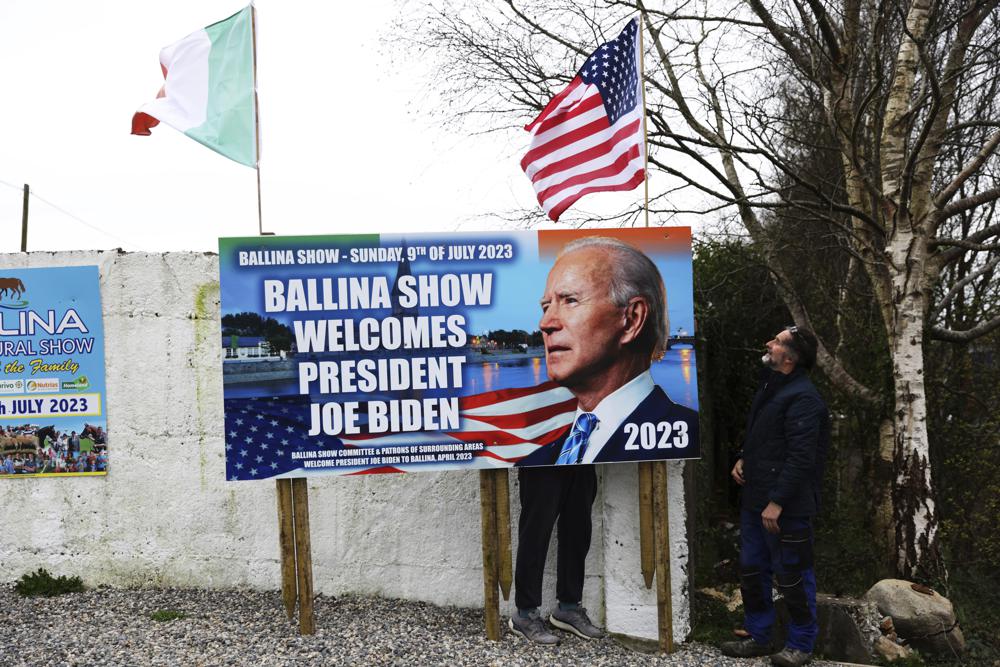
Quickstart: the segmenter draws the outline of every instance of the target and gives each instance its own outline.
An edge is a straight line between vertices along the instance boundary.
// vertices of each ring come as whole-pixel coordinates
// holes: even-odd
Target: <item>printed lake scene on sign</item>
[[[0,428],[0,478],[105,475],[108,470],[108,426],[104,409],[105,395],[104,341],[98,267],[94,266],[0,269]]]
[[[231,481],[330,474],[340,475],[693,458],[700,456],[689,227],[639,230],[582,230],[496,233],[220,238],[221,329],[220,340],[225,406],[226,476]],[[579,411],[593,410],[597,426],[589,438],[570,437]],[[606,386],[598,401],[588,386]],[[617,385],[604,380],[621,376]]]

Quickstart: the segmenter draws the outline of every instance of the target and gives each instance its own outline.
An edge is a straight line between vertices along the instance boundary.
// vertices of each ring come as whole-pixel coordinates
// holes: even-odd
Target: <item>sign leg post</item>
[[[498,571],[499,585],[504,600],[509,600],[512,582],[511,534],[509,488],[509,471],[505,469],[500,469],[490,472],[495,481],[496,505],[496,526],[498,557]]]
[[[653,472],[653,489],[654,527],[656,547],[656,570],[658,626],[659,645],[662,652],[673,653],[672,592],[671,587],[669,529],[667,494],[668,486],[666,461],[655,461]]]
[[[653,472],[656,462],[645,461],[638,464],[639,514],[640,544],[641,570],[646,588],[652,588],[655,570],[655,556],[653,518]]]
[[[496,483],[492,473],[496,471],[480,470],[481,519],[484,587],[484,605],[486,632],[488,639],[498,642],[501,638],[501,627],[499,610],[498,567],[496,515]]]
[[[309,513],[307,480],[303,478],[292,479],[292,494],[294,518],[296,564],[298,592],[300,635],[310,635],[315,633],[315,627],[313,611],[313,579],[311,555],[311,542],[309,524]]]
[[[279,478],[276,482],[276,492],[278,512],[279,546],[281,569],[281,584],[282,598],[288,619],[293,619],[295,612],[297,593],[292,496],[291,480]]]

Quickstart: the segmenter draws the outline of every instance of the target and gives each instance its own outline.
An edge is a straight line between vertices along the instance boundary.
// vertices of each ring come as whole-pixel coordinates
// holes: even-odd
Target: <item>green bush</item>
[[[150,614],[150,619],[157,622],[167,622],[186,618],[186,614],[182,611],[174,609],[161,609],[163,610],[158,610]]]
[[[81,579],[76,576],[70,577],[64,576],[54,577],[45,569],[39,568],[36,572],[24,575],[16,582],[15,589],[17,593],[23,596],[41,596],[50,597],[63,594],[83,592],[85,589]]]

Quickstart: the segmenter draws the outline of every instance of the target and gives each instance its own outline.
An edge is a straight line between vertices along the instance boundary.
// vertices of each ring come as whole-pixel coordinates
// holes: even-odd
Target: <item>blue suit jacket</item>
[[[694,410],[674,403],[657,384],[653,389],[620,425],[595,458],[594,463],[624,462],[652,460],[697,458],[700,454],[698,413]],[[517,462],[517,467],[555,465],[568,433],[564,437],[539,449]]]

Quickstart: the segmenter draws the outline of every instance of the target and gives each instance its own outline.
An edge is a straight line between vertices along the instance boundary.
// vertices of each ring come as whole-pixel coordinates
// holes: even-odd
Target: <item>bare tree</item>
[[[639,10],[647,30],[646,81],[653,211],[659,218],[691,212],[734,216],[765,256],[779,293],[797,324],[821,329],[820,367],[836,387],[881,410],[880,453],[891,472],[881,496],[879,519],[898,571],[908,577],[936,564],[936,519],[926,423],[923,346],[927,335],[962,344],[1000,328],[996,274],[1000,259],[1000,219],[997,215],[1000,57],[997,0],[839,0],[751,0],[720,13],[729,3],[679,1],[656,6],[610,0],[582,4],[565,0],[507,1],[500,3],[430,3],[412,39],[423,48],[442,52],[441,86],[457,116],[500,131],[531,118],[570,78],[589,53]],[[847,295],[853,281],[865,280],[881,317],[883,353],[890,362],[891,378],[859,377],[845,360],[852,332],[842,316],[812,311],[786,248],[790,218],[835,229],[832,251],[846,259],[831,290]],[[699,206],[672,204],[693,199],[676,193],[681,188],[698,193]],[[831,164],[816,168],[817,150],[832,156]],[[635,221],[637,209],[617,215],[618,223]],[[948,328],[944,322],[962,322],[962,329]]]

